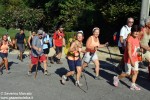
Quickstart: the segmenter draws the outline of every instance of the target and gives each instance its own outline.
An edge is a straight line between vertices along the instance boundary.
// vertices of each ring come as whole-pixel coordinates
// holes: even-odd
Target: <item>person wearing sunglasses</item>
[[[133,26],[134,20],[134,19],[130,17],[130,18],[127,19],[127,24],[122,27],[120,31],[120,34],[118,44],[119,50],[121,55],[122,54],[123,55],[125,50],[126,44],[126,40],[128,36],[131,32],[131,27]],[[124,71],[124,61],[123,56],[121,60],[121,61],[118,66],[119,71]]]
[[[38,30],[37,34],[39,35],[35,36],[34,37],[32,41],[31,56],[31,64],[29,66],[28,76],[29,75],[33,74],[32,73],[32,69],[33,65],[37,65],[39,61],[40,62],[43,62],[44,68],[44,75],[51,75],[48,73],[47,66],[47,59],[45,55],[44,56],[43,45],[43,31],[42,30]]]

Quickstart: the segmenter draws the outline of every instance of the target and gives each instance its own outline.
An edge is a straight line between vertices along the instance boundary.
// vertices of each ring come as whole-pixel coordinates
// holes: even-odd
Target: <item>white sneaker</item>
[[[118,87],[119,80],[117,76],[114,76],[113,79],[113,83],[115,87]]]
[[[62,84],[65,84],[66,83],[66,79],[67,79],[65,75],[63,75],[61,80]]]
[[[142,90],[140,88],[135,85],[131,85],[130,89],[133,90]]]
[[[80,87],[84,85],[80,83],[81,82],[76,81],[75,86],[79,86]]]

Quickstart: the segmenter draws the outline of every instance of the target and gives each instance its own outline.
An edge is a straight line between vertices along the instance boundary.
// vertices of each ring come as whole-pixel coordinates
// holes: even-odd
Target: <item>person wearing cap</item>
[[[55,59],[57,64],[62,64],[62,62],[60,61],[62,54],[62,48],[65,44],[64,41],[65,43],[64,39],[65,41],[64,37],[63,28],[62,26],[58,26],[56,31],[55,32],[53,36],[53,46],[56,52],[56,53],[53,57],[53,61]],[[52,63],[53,65],[53,62]]]
[[[72,42],[68,52],[67,55],[67,60],[69,67],[70,71],[68,72],[64,75],[63,75],[61,80],[62,84],[65,84],[67,78],[70,76],[74,75],[76,69],[77,72],[77,75],[75,85],[77,86],[81,86],[83,85],[79,82],[82,70],[81,66],[81,62],[80,53],[84,52],[86,51],[82,49],[82,41],[84,37],[83,36],[83,32],[77,32],[76,36],[76,40]]]
[[[28,75],[31,75],[32,73],[32,69],[33,65],[37,65],[39,61],[40,62],[43,62],[44,64],[44,75],[49,75],[47,68],[47,60],[45,54],[44,56],[43,47],[43,31],[42,30],[38,30],[37,34],[39,35],[35,36],[34,37],[32,41],[31,56],[31,63],[29,67]]]
[[[141,29],[140,36],[140,45],[143,50],[142,57],[143,61],[147,61],[148,63],[148,72],[149,72],[148,76],[148,80],[150,80],[150,17],[149,17],[147,18],[146,18],[145,22],[145,26],[144,26],[142,31]]]
[[[90,36],[86,42],[86,52],[83,58],[84,64],[83,62],[82,67],[83,71],[85,67],[87,67],[91,60],[92,61],[93,61],[95,65],[95,73],[96,71],[95,78],[96,80],[100,80],[101,79],[99,75],[99,73],[100,67],[98,66],[100,66],[98,57],[96,53],[97,49],[102,47],[106,47],[108,44],[109,43],[101,44],[100,45],[99,38],[98,37],[100,33],[100,29],[98,27],[94,27],[96,28],[93,28],[92,32],[93,34],[94,35]]]
[[[15,37],[16,41],[15,47],[17,50],[17,46],[20,52],[20,56],[18,55],[17,59],[21,60],[22,62],[23,60],[23,54],[25,50],[24,42],[25,43],[27,47],[27,43],[25,37],[24,30],[22,29],[20,29],[20,33],[17,33]]]

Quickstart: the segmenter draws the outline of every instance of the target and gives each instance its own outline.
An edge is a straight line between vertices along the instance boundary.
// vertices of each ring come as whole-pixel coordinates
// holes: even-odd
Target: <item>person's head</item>
[[[131,36],[135,37],[134,38],[138,37],[138,35],[140,31],[140,27],[137,25],[133,25],[133,27],[131,29]]]
[[[97,38],[98,37],[100,33],[100,29],[97,27],[95,27],[95,29],[94,27],[92,31],[93,35],[93,36]]]
[[[32,31],[32,36],[35,36],[36,34],[36,32],[34,31]]]
[[[62,25],[58,25],[57,28],[58,31],[63,32],[64,29]]]
[[[2,40],[7,41],[8,40],[7,35],[3,35],[2,38]]]
[[[76,39],[81,42],[84,38],[83,31],[78,31],[76,35]]]
[[[150,28],[150,17],[147,17],[145,21],[145,26],[149,28]]]
[[[24,29],[20,29],[20,34],[23,34],[24,33]]]
[[[130,16],[127,20],[127,25],[128,27],[132,27],[133,23],[134,23],[134,19],[131,17]]]
[[[43,30],[38,30],[37,34],[38,34],[39,39],[42,39],[43,35]]]

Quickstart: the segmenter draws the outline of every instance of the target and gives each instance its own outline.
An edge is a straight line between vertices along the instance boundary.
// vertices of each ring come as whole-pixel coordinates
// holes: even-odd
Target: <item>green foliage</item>
[[[17,29],[10,28],[8,31],[8,33],[11,38],[15,38],[16,33],[18,33],[20,31]],[[1,36],[7,33],[7,30],[4,28],[0,27],[0,37],[3,37]],[[29,31],[25,30],[26,39],[27,38],[28,38],[30,34],[29,35]]]
[[[136,24],[138,24],[139,20],[141,3],[141,0],[0,0],[0,26],[5,27],[7,30],[11,27],[17,28],[19,27],[23,27],[26,29],[31,30],[36,29],[40,27],[44,27],[45,30],[52,32],[54,32],[56,27],[58,23],[62,23],[64,25],[65,31],[79,30],[83,30],[85,34],[85,38],[87,38],[91,33],[92,28],[96,26],[101,28],[101,33],[103,33],[101,36],[100,40],[105,41],[106,41],[105,38],[109,40],[110,40],[112,36],[115,31],[120,30],[120,26],[122,26],[126,21],[127,17],[134,17],[135,19]]]

